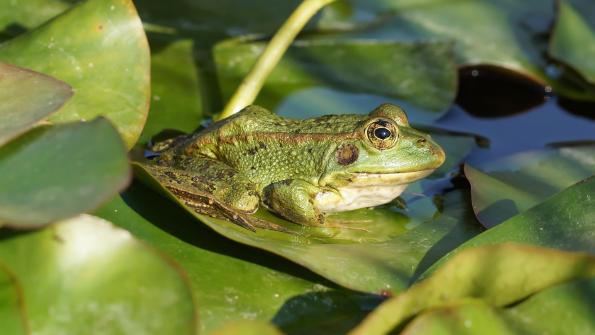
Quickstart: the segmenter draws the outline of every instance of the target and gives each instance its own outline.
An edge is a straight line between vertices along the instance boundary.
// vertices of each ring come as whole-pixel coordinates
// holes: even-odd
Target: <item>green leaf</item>
[[[165,43],[156,38],[152,38],[150,42],[153,51],[151,61],[152,102],[150,112],[139,142],[145,143],[162,130],[169,129],[190,133],[198,127],[202,118],[201,86],[197,77],[197,70],[194,64],[193,51],[193,42],[189,40],[182,40],[169,43]]]
[[[526,300],[507,309],[503,313],[508,323],[517,333],[528,334],[587,334],[592,333],[595,328],[595,320],[593,316],[593,301],[595,301],[595,279],[582,279],[552,287],[530,297]]]
[[[433,309],[421,314],[408,324],[404,330],[399,334],[404,335],[419,335],[423,334],[444,335],[450,334],[455,335],[461,334],[462,335],[468,334],[497,335],[514,334],[507,325],[505,320],[502,319],[497,310],[481,300],[471,299],[466,299],[451,304]]]
[[[2,325],[2,332],[8,334],[29,334],[28,324],[23,310],[24,304],[21,284],[2,262],[0,260],[0,325]]]
[[[457,82],[457,70],[451,56],[451,43],[438,43],[386,42],[355,40],[303,40],[294,42],[270,76],[255,103],[284,115],[291,115],[303,118],[331,113],[338,114],[360,114],[368,112],[381,103],[390,102],[400,105],[409,113],[414,122],[428,122],[439,117],[453,103]],[[214,54],[224,101],[228,99],[255,62],[265,46],[263,42],[232,40],[217,45]]]
[[[529,75],[542,74],[538,66],[543,64],[543,60],[539,55],[537,46],[532,37],[547,30],[547,23],[553,15],[552,9],[541,0],[532,0],[520,2],[496,0],[462,1],[456,3],[446,0],[440,0],[426,3],[371,1],[356,1],[352,1],[357,7],[371,15],[393,14],[386,24],[362,34],[366,37],[387,38],[390,34],[393,38],[416,39],[439,38],[455,41],[457,60],[460,64],[490,64],[524,72]],[[529,22],[524,18],[529,15],[536,19]]]
[[[311,324],[295,325],[296,320],[303,320],[312,311],[322,310],[327,315],[352,315],[356,320],[351,322],[348,316],[342,320],[351,324],[357,323],[366,311],[357,313],[361,305],[370,306],[370,297],[330,289],[327,282],[309,272],[270,254],[235,243],[213,232],[177,206],[139,183],[134,183],[127,190],[97,211],[99,215],[130,231],[137,237],[159,249],[178,262],[185,270],[200,307],[200,319],[201,333],[208,333],[229,322],[246,319],[265,321],[272,320],[277,326],[294,328],[307,327]]]
[[[4,231],[0,251],[0,261],[6,265],[21,284],[25,304],[20,306],[27,318],[31,332],[37,334],[48,334],[65,333],[69,334],[92,333],[127,334],[195,334],[197,326],[195,309],[191,291],[181,271],[170,261],[136,240],[126,231],[115,228],[107,221],[88,215],[83,215],[28,234],[15,234]]]
[[[229,323],[224,326],[219,328],[211,333],[211,335],[282,335],[282,333],[275,327],[267,323],[259,321],[253,321],[243,320]]]
[[[124,146],[116,130],[104,119],[99,119],[86,123],[75,123],[36,128],[0,148],[0,223],[22,228],[45,224],[91,210],[125,187],[129,180],[130,170]]]
[[[284,1],[270,0],[253,0],[248,2],[243,0],[197,1],[176,0],[169,2],[165,7],[161,1],[149,0],[140,0],[135,2],[144,21],[149,22],[172,29],[184,36],[193,35],[202,43],[211,43],[216,39],[243,34],[273,34],[299,4],[300,0],[288,0]]]
[[[418,316],[406,326],[400,335],[429,334],[572,334],[590,334],[595,328],[595,321],[592,316],[593,312],[590,302],[595,299],[595,279],[582,279],[558,285],[542,290],[523,301],[508,308],[499,308],[491,306],[482,300],[474,299],[465,299],[441,307],[430,309]]]
[[[259,229],[255,232],[249,231],[233,223],[197,214],[157,182],[143,166],[134,162],[135,174],[153,188],[165,194],[220,234],[235,241],[266,250],[291,260],[334,282],[351,289],[372,293],[399,292],[407,287],[412,278],[427,266],[447,252],[478,233],[473,216],[464,199],[464,195],[459,192],[450,192],[445,200],[444,208],[449,211],[440,215],[429,198],[421,198],[418,204],[410,204],[411,215],[406,210],[394,211],[388,208],[378,209],[363,209],[336,215],[332,219],[339,223],[339,227],[320,228],[297,225],[281,219],[265,211],[259,211],[260,217],[285,227],[290,233]],[[429,220],[433,215],[437,216],[436,220]]]
[[[358,294],[351,291],[339,290],[334,291],[322,292],[313,292],[294,298],[288,299],[272,321],[274,324],[278,325],[282,332],[289,335],[297,335],[306,334],[313,335],[344,334],[360,322],[370,311],[384,300],[382,296]]]
[[[72,90],[67,84],[42,74],[9,65],[0,62],[0,115],[0,146],[29,129],[37,122],[43,119],[61,107],[72,95]]]
[[[466,242],[428,269],[426,273],[430,273],[437,268],[450,257],[467,248],[507,242],[513,242],[560,249],[578,251],[595,252],[595,213],[593,209],[595,205],[595,175],[576,184],[553,196],[536,206],[507,220],[499,225],[484,232]]]
[[[337,15],[322,15],[323,19],[319,24],[328,27],[339,27],[345,24],[374,18],[380,22],[373,27],[362,32],[356,31],[349,37],[382,40],[391,40],[398,39],[412,41],[424,40],[453,41],[456,62],[461,66],[492,65],[514,71],[522,75],[528,80],[544,86],[551,85],[557,93],[576,98],[593,99],[595,90],[586,83],[566,81],[566,76],[560,76],[560,69],[550,66],[548,59],[544,57],[547,46],[547,39],[554,16],[554,1],[532,0],[519,1],[499,0],[454,1],[442,0],[417,2],[411,1],[383,1],[351,0],[351,10]]]
[[[349,226],[345,228],[320,228],[300,226],[283,220],[265,211],[258,213],[262,218],[284,226],[294,234],[289,234],[263,230],[253,233],[228,222],[198,215],[190,209],[186,209],[217,232],[235,241],[269,251],[289,259],[343,286],[356,290],[375,293],[386,292],[398,292],[407,287],[412,280],[443,255],[479,232],[480,227],[476,222],[464,192],[450,192],[444,199],[440,197],[433,198],[422,194],[443,186],[446,181],[439,179],[412,184],[402,197],[408,203],[405,209],[392,206],[373,209],[364,209],[336,215],[332,219]],[[444,147],[447,153],[447,165],[455,168],[467,152],[464,148],[472,148],[473,138],[439,133],[435,137]],[[184,205],[154,180],[143,167],[137,165],[139,178],[177,202]],[[449,171],[438,171],[436,178],[444,177]],[[445,213],[438,212],[443,207],[447,209]]]
[[[76,5],[52,21],[0,45],[0,60],[35,70],[55,77],[71,85],[75,92],[74,97],[59,111],[49,119],[54,122],[62,122],[93,119],[99,115],[104,115],[114,123],[122,135],[128,147],[132,147],[140,135],[147,116],[149,104],[150,76],[149,50],[141,22],[130,0],[89,0]]]
[[[425,280],[413,286],[405,292],[385,302],[376,309],[356,328],[349,334],[385,334],[411,317],[427,309],[441,306],[465,298],[479,298],[492,305],[503,306],[522,299],[547,287],[575,279],[595,276],[595,257],[591,255],[513,244],[500,244],[467,249],[457,254],[446,262]]]
[[[595,160],[590,158],[595,156],[595,145],[570,146],[537,151],[525,152],[496,161],[490,161],[480,166],[481,171],[469,165],[465,165],[465,174],[471,185],[471,191],[473,207],[479,220],[487,227],[492,227],[532,207],[558,192],[585,178],[595,174]]]
[[[549,53],[555,58],[571,66],[576,70],[588,81],[592,84],[595,84],[595,65],[593,61],[595,58],[595,23],[591,25],[587,22],[588,18],[592,19],[595,14],[595,7],[591,11],[581,12],[577,11],[573,6],[566,1],[558,1],[558,10],[556,23],[552,33],[549,48]]]
[[[70,4],[66,1],[54,0],[10,0],[0,2],[0,30],[11,30],[13,29],[21,31],[32,28],[59,14],[69,8]]]

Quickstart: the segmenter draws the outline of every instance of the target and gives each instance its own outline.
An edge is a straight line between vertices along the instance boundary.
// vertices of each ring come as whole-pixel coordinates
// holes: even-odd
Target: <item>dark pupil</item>
[[[391,131],[385,128],[378,128],[374,130],[374,134],[377,138],[381,139],[385,139],[391,136]]]

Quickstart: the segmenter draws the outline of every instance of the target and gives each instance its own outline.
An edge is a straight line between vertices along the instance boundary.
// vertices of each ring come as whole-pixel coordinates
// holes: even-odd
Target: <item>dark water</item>
[[[468,162],[480,162],[523,151],[543,148],[551,144],[563,142],[595,141],[595,102],[581,102],[560,98],[550,93],[547,88],[510,72],[506,72],[489,67],[476,67],[460,69],[460,86],[455,105],[445,115],[435,122],[435,126],[445,129],[480,135],[489,140],[488,148],[477,149],[468,158]]]

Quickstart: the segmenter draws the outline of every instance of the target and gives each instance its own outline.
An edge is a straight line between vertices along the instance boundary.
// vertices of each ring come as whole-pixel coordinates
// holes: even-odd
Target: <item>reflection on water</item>
[[[478,163],[523,151],[544,148],[547,144],[557,142],[584,141],[595,140],[595,121],[590,120],[567,112],[558,106],[554,97],[543,104],[524,113],[501,117],[487,119],[474,116],[466,112],[460,106],[455,106],[442,118],[436,122],[435,126],[448,130],[469,132],[482,135],[488,138],[490,142],[488,149],[477,148],[469,155],[467,162]]]
[[[523,77],[489,67],[461,68],[460,75],[461,82],[456,104],[444,116],[435,122],[434,126],[448,130],[479,134],[489,139],[489,147],[484,149],[477,148],[467,157],[467,162],[478,163],[523,151],[545,148],[549,144],[559,142],[588,141],[595,140],[595,104],[550,97],[547,89]]]
[[[473,67],[464,67],[459,70],[459,86],[456,99],[456,103],[473,116],[485,118],[500,117],[519,113],[541,104],[549,97],[551,89],[515,72],[492,66],[477,66]]]

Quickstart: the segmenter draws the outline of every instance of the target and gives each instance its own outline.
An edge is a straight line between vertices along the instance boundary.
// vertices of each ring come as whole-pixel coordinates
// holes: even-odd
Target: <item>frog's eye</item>
[[[366,133],[368,138],[372,144],[372,145],[381,150],[388,149],[394,146],[396,142],[398,135],[398,127],[393,121],[385,119],[377,119],[370,123],[367,128]]]
[[[386,128],[376,128],[374,131],[374,133],[375,137],[376,137],[383,140],[390,137],[393,134]]]

